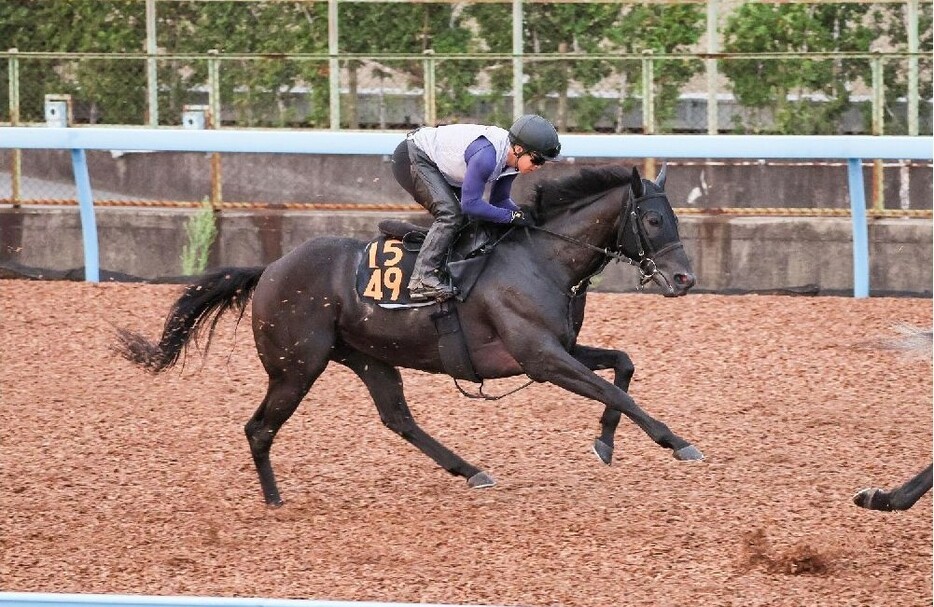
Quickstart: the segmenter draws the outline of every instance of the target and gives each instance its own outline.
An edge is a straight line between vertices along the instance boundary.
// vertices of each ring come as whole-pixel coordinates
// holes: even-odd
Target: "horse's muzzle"
[[[676,286],[684,290],[687,290],[693,287],[696,281],[696,279],[694,275],[690,273],[676,273],[673,278]]]
[[[672,287],[666,295],[672,297],[683,296],[696,284],[696,277],[691,273],[675,273],[672,277]]]

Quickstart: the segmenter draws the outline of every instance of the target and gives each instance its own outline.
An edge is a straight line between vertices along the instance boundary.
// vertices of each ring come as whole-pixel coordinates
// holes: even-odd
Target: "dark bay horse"
[[[878,488],[868,488],[860,490],[853,498],[854,504],[867,509],[885,511],[900,511],[909,509],[932,488],[932,482],[934,482],[934,465],[930,465],[899,487],[890,491]]]
[[[701,451],[640,408],[627,392],[635,367],[623,351],[578,345],[588,283],[612,259],[628,261],[639,268],[643,283],[656,283],[668,297],[683,295],[696,281],[679,237],[677,221],[664,191],[665,168],[654,182],[640,178],[638,171],[612,166],[574,168],[573,174],[540,183],[523,206],[536,218],[536,229],[506,228],[468,297],[456,305],[475,374],[484,380],[526,374],[531,380],[550,383],[605,405],[594,450],[606,465],[612,461],[615,429],[624,414],[660,446],[670,450],[678,460],[702,460]],[[443,374],[439,339],[429,315],[440,306],[389,310],[364,300],[355,289],[355,270],[365,254],[366,242],[341,237],[320,237],[309,240],[267,267],[229,268],[206,274],[188,286],[170,310],[160,341],[151,343],[139,334],[120,330],[118,350],[129,360],[157,373],[174,366],[191,339],[208,327],[207,344],[219,317],[228,310],[243,314],[251,296],[254,340],[269,381],[265,398],[244,427],[267,504],[282,504],[269,456],[274,438],[331,360],[349,368],[361,378],[374,400],[382,422],[453,475],[464,477],[471,488],[493,486],[493,478],[434,439],[417,424],[405,400],[399,367]],[[593,371],[612,368],[616,374],[612,384]]]
[[[928,466],[896,489],[888,491],[873,487],[862,489],[853,496],[853,503],[863,508],[882,511],[897,511],[908,510],[922,497],[931,490],[934,483],[934,464]],[[898,338],[884,340],[880,345],[884,348],[898,350],[922,356],[930,361],[934,340],[934,331],[903,325],[897,328],[902,335]]]

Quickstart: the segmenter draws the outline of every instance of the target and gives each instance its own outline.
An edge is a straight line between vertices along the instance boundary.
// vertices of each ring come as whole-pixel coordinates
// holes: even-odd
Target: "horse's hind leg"
[[[423,452],[440,466],[452,474],[466,478],[470,487],[475,488],[494,486],[495,481],[484,472],[466,461],[432,437],[417,424],[405,400],[401,375],[396,368],[359,352],[353,351],[334,357],[334,361],[345,365],[352,370],[363,380],[376,405],[382,422],[387,427]]]
[[[869,509],[887,511],[899,511],[909,509],[924,495],[932,488],[934,466],[929,466],[900,487],[890,492],[875,488],[863,489],[854,496],[853,500],[856,505]]]
[[[326,361],[316,373],[308,375],[294,371],[290,373],[270,373],[266,396],[244,428],[259,478],[265,501],[268,505],[279,506],[283,503],[278,490],[269,455],[272,443],[278,431],[294,412],[310,388],[311,384],[323,370],[326,365]]]
[[[577,345],[570,352],[573,357],[593,371],[607,369],[614,369],[614,385],[627,392],[634,373],[634,366],[630,357],[624,352],[616,350]],[[607,465],[611,464],[614,447],[614,438],[621,416],[621,412],[606,405],[600,420],[601,426],[601,434],[594,442],[593,449],[596,455]]]

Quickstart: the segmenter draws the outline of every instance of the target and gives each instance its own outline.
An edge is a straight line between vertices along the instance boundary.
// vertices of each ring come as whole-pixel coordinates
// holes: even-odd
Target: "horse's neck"
[[[544,225],[548,230],[567,236],[579,242],[601,249],[613,248],[616,244],[622,212],[622,202],[618,189],[604,195],[585,207],[567,215],[564,221],[557,220]],[[562,269],[560,273],[563,282],[570,286],[574,285],[599,270],[607,259],[607,255],[583,245],[561,240],[556,242],[554,237],[546,236],[542,243],[548,253],[547,258]]]

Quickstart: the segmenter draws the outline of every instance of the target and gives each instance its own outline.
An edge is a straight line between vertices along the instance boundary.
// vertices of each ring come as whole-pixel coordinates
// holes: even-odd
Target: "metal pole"
[[[513,120],[517,119],[525,113],[524,106],[524,92],[523,85],[524,79],[523,56],[523,33],[524,29],[523,0],[512,0],[513,68]]]
[[[19,49],[11,47],[9,61],[9,103],[11,126],[18,126],[20,115],[19,84],[19,61],[17,55]],[[13,149],[12,154],[11,187],[11,198],[14,208],[18,208],[21,195],[22,154],[20,149]]]
[[[719,53],[718,24],[718,0],[707,0],[707,50],[710,57],[705,60],[707,81],[707,134],[712,135],[717,134],[719,130],[717,93],[718,87],[718,60],[712,56]]]
[[[654,134],[655,130],[654,111],[654,64],[652,56],[653,54],[653,49],[647,49],[643,51],[642,68],[642,98],[643,120],[643,131],[645,135]]]
[[[93,202],[85,150],[81,149],[72,149],[71,154],[79,204],[82,229],[85,264],[85,281],[95,283],[99,282],[99,254],[97,230]]]
[[[868,232],[863,175],[862,172],[861,159],[852,158],[848,160],[848,176],[853,236],[853,256],[854,298],[866,298],[869,294],[869,255]]]
[[[329,101],[330,129],[335,130],[340,130],[340,66],[338,58],[339,48],[338,25],[338,0],[328,0],[328,41],[329,63]]]
[[[208,61],[208,75],[209,97],[210,118],[213,128],[219,128],[222,122],[221,115],[221,103],[220,80],[219,72],[220,68],[219,51],[211,48],[208,52],[209,56]]]
[[[221,111],[219,66],[218,49],[210,49],[208,62],[209,84],[209,111],[207,117],[207,126],[211,129],[218,129],[222,126]],[[211,204],[215,212],[219,210],[223,199],[221,181],[221,158],[219,152],[212,152],[211,157]]]
[[[646,135],[651,135],[655,133],[654,107],[654,72],[653,49],[647,49],[643,51],[642,68],[642,74],[643,78],[642,87],[643,132]],[[655,158],[646,158],[644,165],[646,175],[650,178],[655,174]]]
[[[425,49],[423,52],[426,57],[423,62],[424,80],[424,92],[423,96],[424,104],[424,124],[427,126],[432,126],[437,122],[436,113],[435,82],[435,61],[432,56],[434,53],[433,49]]]
[[[872,84],[872,135],[881,136],[884,132],[884,109],[883,68],[881,55],[876,50],[871,62]],[[873,176],[872,205],[874,209],[880,210],[884,208],[884,175],[882,159],[874,159],[873,164]]]
[[[919,9],[918,0],[907,0],[907,20],[908,50],[910,54],[908,61],[908,89],[907,93],[908,101],[907,115],[908,127],[908,135],[917,137],[919,125],[919,67],[918,63],[919,37]]]
[[[157,69],[156,14],[155,0],[146,0],[146,35],[147,69],[148,111],[148,126],[157,127],[159,122],[158,109],[158,84]]]

